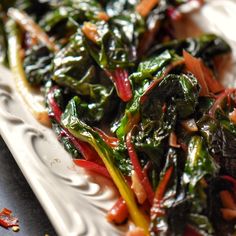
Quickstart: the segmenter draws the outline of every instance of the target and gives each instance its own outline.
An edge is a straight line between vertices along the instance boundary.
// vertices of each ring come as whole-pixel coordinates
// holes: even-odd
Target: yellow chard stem
[[[149,235],[149,222],[144,214],[139,208],[137,205],[134,195],[131,189],[127,183],[123,175],[120,171],[115,165],[112,156],[112,152],[106,144],[98,137],[94,135],[88,134],[88,132],[78,132],[78,131],[74,125],[68,125],[70,126],[66,126],[66,127],[73,135],[81,140],[88,142],[97,152],[103,161],[106,167],[118,189],[122,197],[125,201],[127,205],[131,218],[137,227],[138,227],[142,228],[147,236]]]
[[[50,123],[48,115],[48,114],[45,107],[43,103],[40,99],[39,91],[31,87],[26,78],[26,76],[22,65],[21,50],[22,52],[21,45],[21,36],[18,28],[15,22],[11,20],[7,23],[8,37],[8,44],[9,46],[8,53],[10,68],[14,75],[16,86],[21,96],[31,112],[40,123],[49,127]]]

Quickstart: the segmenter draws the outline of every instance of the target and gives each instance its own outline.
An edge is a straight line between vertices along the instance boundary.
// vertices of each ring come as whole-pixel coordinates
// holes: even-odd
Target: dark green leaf
[[[145,91],[150,84],[152,82],[160,77],[165,70],[166,66],[170,63],[176,60],[177,58],[173,52],[166,51],[159,55],[150,59],[148,59],[143,62],[141,62],[138,68],[138,72],[133,73],[129,78],[132,80],[133,86],[135,90],[134,98],[127,104],[125,112],[119,123],[115,125],[112,129],[113,132],[116,132],[118,137],[123,137],[129,130],[133,124],[132,122],[139,120],[140,114],[141,105],[140,100]],[[155,106],[155,101],[152,100],[153,105]],[[165,103],[161,100],[162,105]],[[160,102],[156,104],[161,105]],[[156,91],[157,88],[153,89]]]
[[[121,170],[124,174],[129,175],[131,170],[129,159],[126,157],[128,156],[123,153],[119,152],[119,150],[113,149],[107,145],[96,131],[95,131],[89,126],[79,119],[78,110],[79,103],[79,99],[78,97],[74,97],[68,104],[66,109],[62,116],[62,124],[75,136],[81,140],[87,142],[94,147],[95,150],[100,154],[106,157],[108,162],[112,165],[114,165]]]
[[[48,12],[44,18],[40,21],[40,25],[51,35],[55,37],[60,39],[64,39],[64,41],[67,41],[68,36],[74,34],[79,26],[85,21],[95,21],[99,20],[98,18],[98,14],[103,11],[101,6],[98,1],[92,0],[82,0],[78,1],[74,0],[64,0],[52,6],[52,11]]]
[[[144,153],[150,161],[151,160],[156,166],[156,168],[160,168],[162,163],[162,158],[164,154],[164,146],[166,145],[167,139],[170,133],[174,129],[176,121],[176,111],[174,106],[168,106],[167,110],[164,114],[162,111],[162,104],[156,102],[153,105],[150,101],[147,106],[144,106],[141,112],[141,116],[142,118],[138,126],[138,130],[135,136],[135,144],[136,148],[140,153]]]
[[[65,150],[74,158],[80,158],[82,157],[80,153],[75,147],[68,137],[64,135],[64,129],[56,122],[52,122],[52,128],[57,136],[58,136],[58,140],[61,142],[64,147]]]
[[[196,57],[200,57],[208,64],[211,59],[216,56],[226,53],[230,52],[231,50],[230,46],[221,38],[220,37],[213,34],[206,34],[196,38],[189,38],[181,40],[175,40],[162,44],[160,44],[151,49],[149,53],[151,55],[155,55],[160,53],[167,49],[171,50],[175,50],[179,55],[183,55],[182,54],[183,49],[187,51]]]
[[[152,92],[150,95],[150,99],[152,97],[159,99],[164,102],[170,102],[174,104],[175,104],[177,112],[179,118],[185,118],[192,114],[195,110],[197,103],[198,105],[199,87],[196,78],[190,75],[181,74],[181,75],[170,74],[166,76]]]
[[[207,142],[209,149],[216,160],[220,163],[222,173],[225,173],[236,177],[236,173],[235,169],[236,163],[236,127],[232,123],[227,120],[217,120],[206,116],[200,120],[199,124],[200,130],[202,134],[205,138]]]
[[[136,59],[136,53],[134,53],[134,50],[130,43],[126,43],[127,38],[124,38],[121,31],[117,28],[111,26],[105,22],[96,22],[96,26],[99,37],[97,44],[93,42],[89,39],[86,39],[86,48],[97,63],[101,68],[109,70],[114,70],[118,67],[123,68],[133,66]]]
[[[214,160],[210,155],[207,150],[204,144],[203,139],[199,136],[193,136],[188,146],[188,151],[187,160],[185,166],[184,174],[183,178],[184,184],[189,185],[189,192],[190,194],[194,192],[194,189],[197,184],[204,176],[209,175],[214,176],[218,171],[218,166]]]
[[[187,213],[189,210],[190,205],[184,193],[180,188],[180,181],[181,173],[179,163],[181,159],[180,153],[174,148],[170,148],[167,153],[166,158],[166,162],[160,174],[160,182],[165,174],[167,170],[172,166],[173,170],[171,177],[165,190],[163,198],[159,204],[155,206],[157,212],[163,212],[163,214],[152,214],[151,219],[152,219],[150,229],[151,227],[151,235],[156,235],[155,233],[162,235],[183,235],[188,217]]]
[[[80,118],[87,122],[92,123],[100,121],[107,115],[111,113],[116,106],[118,100],[114,92],[114,87],[106,76],[102,78],[102,74],[98,70],[92,59],[88,53],[85,49],[83,39],[79,32],[77,33],[70,43],[55,56],[54,63],[54,71],[52,79],[61,86],[65,86],[69,88],[80,96],[80,114],[79,112]]]
[[[26,75],[27,78],[30,84],[34,85],[41,85],[48,81],[51,77],[51,72],[52,68],[51,63],[53,58],[53,54],[49,51],[47,47],[40,45],[36,45],[28,49],[25,54],[24,64],[24,68]]]
[[[149,58],[139,64],[137,71],[138,72],[133,73],[130,77],[134,84],[142,82],[146,79],[150,79],[155,76],[156,76],[161,73],[163,68],[172,61],[174,61],[176,56],[173,52],[167,50],[157,56]]]

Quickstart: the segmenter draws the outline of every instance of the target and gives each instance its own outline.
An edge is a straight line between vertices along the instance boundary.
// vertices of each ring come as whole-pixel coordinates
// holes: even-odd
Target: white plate
[[[109,181],[98,176],[90,177],[77,167],[74,166],[70,157],[59,143],[53,132],[49,129],[42,126],[32,117],[24,103],[15,90],[12,75],[6,68],[0,66],[0,132],[12,153],[16,161],[34,192],[45,210],[55,229],[59,235],[66,236],[92,235],[97,236],[119,235],[123,234],[127,227],[115,227],[108,223],[105,218],[105,214],[115,201],[117,194]],[[233,61],[232,65],[226,74],[226,78],[227,84],[236,85],[235,79],[236,71],[235,61],[236,55],[236,32],[235,28],[236,18],[236,2],[233,0],[212,0],[199,12],[192,16],[195,22],[207,32],[213,32],[222,36],[229,42],[233,49]]]

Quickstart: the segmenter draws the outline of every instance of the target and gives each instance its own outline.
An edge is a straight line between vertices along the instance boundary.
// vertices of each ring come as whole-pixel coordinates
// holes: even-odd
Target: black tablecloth
[[[0,210],[3,208],[7,208],[13,211],[14,215],[19,218],[20,230],[18,233],[14,232],[10,229],[5,229],[0,226],[0,236],[45,236],[45,234],[52,236],[56,235],[56,234],[45,213],[25,179],[8,149],[2,138],[0,136]]]

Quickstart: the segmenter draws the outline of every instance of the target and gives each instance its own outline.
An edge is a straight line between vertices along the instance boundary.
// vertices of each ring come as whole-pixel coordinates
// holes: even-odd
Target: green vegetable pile
[[[93,0],[20,0],[12,1],[2,0],[0,4],[0,63],[10,67],[29,92],[40,90],[45,97],[46,115],[42,118],[42,111],[37,117],[45,124],[48,118],[59,140],[70,154],[76,164],[109,178],[114,182],[121,196],[117,203],[108,214],[108,220],[117,224],[123,223],[130,217],[139,231],[146,235],[204,235],[234,235],[236,231],[236,89],[225,89],[217,79],[217,67],[215,61],[223,55],[231,52],[230,46],[219,36],[212,34],[205,34],[196,38],[176,39],[172,23],[182,17],[181,6],[190,4],[188,0],[162,0],[158,1],[136,0],[97,1]],[[33,114],[38,114],[36,109]]]

